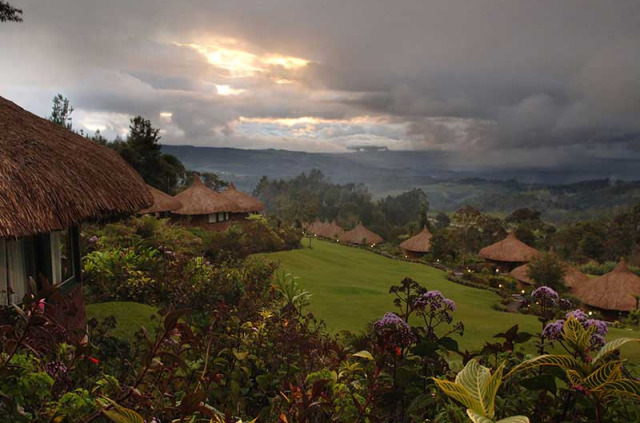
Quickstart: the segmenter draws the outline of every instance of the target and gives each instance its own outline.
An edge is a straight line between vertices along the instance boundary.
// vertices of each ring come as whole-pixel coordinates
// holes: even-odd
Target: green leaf
[[[480,413],[494,417],[489,412],[490,405],[487,403],[485,395],[485,388],[489,383],[491,379],[491,375],[489,369],[481,365],[474,359],[469,361],[463,370],[458,373],[455,380],[456,383],[462,386],[468,391],[470,396],[480,407],[469,407]]]
[[[249,352],[247,351],[239,351],[235,350],[234,349],[233,354],[237,360],[241,361],[245,359],[246,359],[249,354]]]
[[[483,388],[483,393],[484,401],[486,409],[486,415],[493,417],[495,414],[495,398],[497,394],[498,389],[502,382],[503,373],[505,365],[504,361],[499,366],[492,375],[487,383]]]
[[[474,423],[495,423],[494,421],[478,413],[471,409],[466,409],[467,414],[472,421]]]
[[[114,423],[145,423],[143,418],[136,412],[122,406],[107,398],[105,398],[106,401],[101,401],[101,405],[109,407],[102,410],[102,413],[107,417]]]
[[[627,379],[619,379],[619,380],[608,382],[604,384],[593,390],[595,392],[603,392],[607,395],[613,395],[630,396],[640,400],[640,382],[635,380]]]
[[[520,385],[525,388],[529,390],[545,390],[555,394],[557,390],[554,376],[550,374],[544,374],[520,380]]]
[[[467,389],[459,384],[452,382],[444,380],[437,379],[433,378],[438,387],[448,396],[452,398],[460,403],[466,407],[472,409],[481,409],[480,403],[474,399]]]
[[[526,361],[513,368],[505,377],[509,377],[518,372],[519,372],[543,366],[551,366],[560,367],[566,369],[575,369],[579,368],[579,364],[573,357],[566,355],[542,355]]]
[[[353,354],[353,357],[363,358],[369,360],[373,361],[374,359],[374,358],[371,353],[365,350]]]
[[[497,423],[530,423],[530,421],[528,417],[522,416],[513,416],[502,419],[496,422]]]
[[[594,358],[592,363],[596,363],[600,360],[606,357],[617,350],[624,345],[628,343],[635,342],[640,342],[640,338],[619,338],[605,344]]]
[[[584,379],[583,385],[590,390],[594,389],[608,382],[621,379],[621,373],[622,361],[611,361],[599,367]]]

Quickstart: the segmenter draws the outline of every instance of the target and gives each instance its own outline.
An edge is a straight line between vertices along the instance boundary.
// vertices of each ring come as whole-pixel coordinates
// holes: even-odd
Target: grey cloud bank
[[[164,130],[163,143],[172,144],[323,151],[344,151],[350,145],[368,143],[396,149],[441,150],[455,153],[470,166],[518,167],[537,161],[545,167],[561,167],[564,162],[605,158],[640,159],[640,1],[455,1],[293,0],[271,1],[128,1],[60,0],[53,2],[14,0],[13,5],[24,9],[24,23],[0,25],[0,94],[39,114],[47,115],[51,99],[58,91],[69,97],[76,108],[76,127],[91,131],[100,128],[110,136],[126,131],[127,116],[143,114]]]

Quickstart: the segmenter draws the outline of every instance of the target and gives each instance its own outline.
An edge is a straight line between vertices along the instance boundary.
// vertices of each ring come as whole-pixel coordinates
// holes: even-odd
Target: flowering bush
[[[580,323],[585,329],[592,328],[589,345],[590,349],[596,349],[602,347],[605,343],[605,337],[608,331],[608,327],[606,322],[594,319],[590,319],[582,310],[575,310],[566,314],[566,319],[574,319]],[[562,319],[549,324],[544,328],[543,333],[544,338],[551,341],[562,341],[563,334],[565,333],[565,325],[567,321]]]

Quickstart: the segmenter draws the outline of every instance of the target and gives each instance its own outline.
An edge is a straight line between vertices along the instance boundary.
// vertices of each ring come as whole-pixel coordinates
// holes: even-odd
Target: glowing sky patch
[[[227,71],[230,77],[238,78],[255,76],[261,74],[268,74],[279,69],[283,69],[287,71],[294,71],[305,67],[311,62],[307,59],[289,56],[268,52],[258,52],[250,46],[246,45],[239,41],[231,38],[218,38],[210,40],[205,43],[173,43],[176,45],[190,48],[202,54],[207,59],[208,63],[220,69]]]
[[[233,96],[240,95],[246,92],[248,90],[242,89],[238,89],[234,88],[229,85],[221,85],[215,84],[217,94],[221,96]]]

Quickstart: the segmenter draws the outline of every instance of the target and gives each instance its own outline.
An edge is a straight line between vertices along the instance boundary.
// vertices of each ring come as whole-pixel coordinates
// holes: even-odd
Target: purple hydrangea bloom
[[[381,320],[374,323],[374,330],[382,339],[386,346],[392,348],[397,346],[404,347],[411,345],[415,341],[415,337],[407,323],[394,313],[386,313]]]
[[[455,311],[456,309],[456,305],[454,301],[450,299],[446,299],[446,298],[442,301],[445,307],[446,308],[451,311]]]
[[[605,345],[606,341],[604,336],[597,333],[594,333],[591,338],[590,343],[591,348],[594,349],[598,349]]]
[[[560,338],[564,328],[565,320],[558,320],[554,322],[547,325],[543,330],[542,335],[547,339],[552,340],[556,340]]]
[[[577,309],[573,311],[566,314],[566,318],[572,317],[578,320],[579,322],[584,323],[589,319],[586,313],[579,309]]]
[[[603,321],[594,319],[589,319],[584,322],[584,326],[587,327],[595,327],[595,331],[594,333],[601,336],[605,336],[608,332],[608,328],[607,324]]]
[[[559,299],[559,296],[557,292],[551,288],[546,286],[541,286],[533,291],[532,294],[533,298],[541,301],[546,300],[550,300],[555,301]]]

